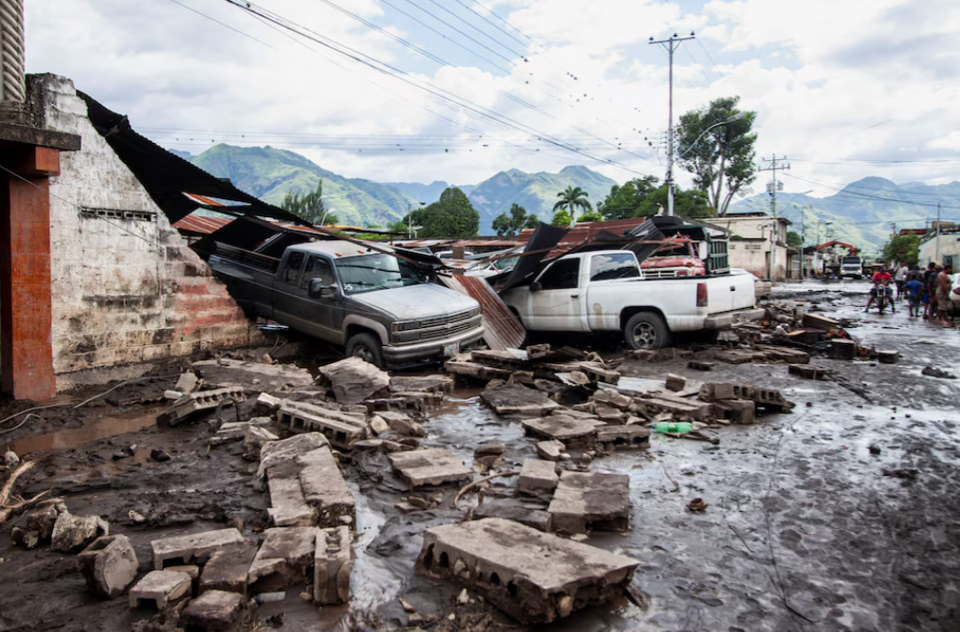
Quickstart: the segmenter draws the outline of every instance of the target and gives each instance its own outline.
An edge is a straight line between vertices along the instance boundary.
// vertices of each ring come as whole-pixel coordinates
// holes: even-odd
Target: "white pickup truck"
[[[528,285],[508,289],[500,296],[528,330],[583,332],[622,331],[627,345],[633,349],[653,349],[669,346],[673,332],[724,329],[738,321],[755,320],[763,315],[763,309],[755,309],[754,277],[750,275],[731,275],[666,279],[644,279],[635,255],[629,251],[620,250],[579,253],[565,256],[551,263]]]

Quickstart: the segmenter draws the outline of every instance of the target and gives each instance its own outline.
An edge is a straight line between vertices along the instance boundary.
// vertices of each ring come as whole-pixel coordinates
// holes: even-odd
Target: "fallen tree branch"
[[[459,500],[463,494],[472,488],[480,484],[498,477],[503,477],[519,475],[521,471],[511,471],[507,472],[503,472],[495,474],[479,479],[468,484],[459,490],[454,500],[454,506],[459,509],[457,505]]]
[[[6,521],[13,512],[24,508],[37,501],[50,491],[49,490],[42,493],[27,501],[20,500],[11,504],[8,502],[17,479],[37,465],[37,461],[24,461],[9,476],[0,491],[0,524]]]
[[[22,500],[12,505],[5,506],[0,509],[0,525],[7,521],[13,514],[22,510],[36,503],[45,497],[52,490],[46,490],[27,500]]]

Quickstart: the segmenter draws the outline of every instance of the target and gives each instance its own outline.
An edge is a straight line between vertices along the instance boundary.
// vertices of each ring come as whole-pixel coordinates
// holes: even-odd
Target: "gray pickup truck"
[[[232,296],[248,314],[272,320],[304,333],[346,347],[347,356],[360,357],[381,367],[399,368],[437,361],[477,343],[483,336],[480,305],[473,299],[429,281],[424,273],[402,259],[346,241],[326,240],[287,247],[280,259],[220,244],[208,262],[216,276],[225,283]]]

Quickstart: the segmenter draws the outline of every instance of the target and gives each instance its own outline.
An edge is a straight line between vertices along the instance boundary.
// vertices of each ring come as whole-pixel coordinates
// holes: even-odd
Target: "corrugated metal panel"
[[[483,278],[457,275],[439,275],[439,281],[451,289],[474,298],[480,304],[482,312],[482,320],[485,331],[484,338],[488,346],[494,350],[504,350],[522,347],[526,332],[524,328],[497,294]]]
[[[188,215],[175,223],[173,227],[181,231],[204,235],[212,233],[233,221],[233,218],[208,217],[193,215]]]

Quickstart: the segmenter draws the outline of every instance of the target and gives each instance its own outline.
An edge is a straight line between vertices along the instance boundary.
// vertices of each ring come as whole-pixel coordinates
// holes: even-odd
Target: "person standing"
[[[901,300],[903,293],[907,275],[907,267],[906,264],[899,266],[894,276],[897,288],[897,294],[896,299]]]
[[[952,285],[951,281],[952,271],[952,265],[948,263],[939,273],[936,278],[936,297],[938,309],[937,313],[938,323],[943,326],[951,326],[951,322],[948,313],[950,299],[949,295]]]
[[[929,319],[934,317],[936,313],[936,308],[935,303],[936,299],[933,290],[934,280],[937,273],[935,262],[930,262],[923,274],[922,280],[924,285],[923,294],[924,311],[923,316],[924,319]]]
[[[909,317],[920,317],[920,309],[921,297],[923,289],[923,284],[916,276],[911,274],[910,279],[904,284],[904,288],[909,307]]]

